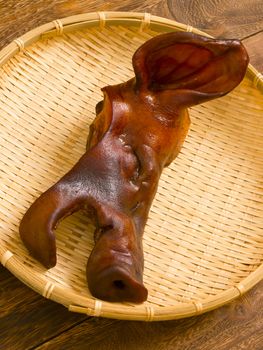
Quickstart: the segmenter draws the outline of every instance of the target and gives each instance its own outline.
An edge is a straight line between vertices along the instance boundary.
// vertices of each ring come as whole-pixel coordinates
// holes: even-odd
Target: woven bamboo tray
[[[3,265],[22,281],[40,294],[66,306],[71,311],[112,318],[145,321],[175,319],[199,314],[220,306],[240,296],[263,278],[263,188],[262,173],[263,167],[262,76],[250,65],[245,79],[237,89],[227,96],[191,109],[191,128],[181,153],[172,165],[163,172],[144,235],[145,268],[144,275],[145,284],[149,291],[148,301],[141,305],[110,303],[94,299],[88,291],[85,273],[86,263],[93,245],[93,228],[82,214],[76,213],[62,222],[56,232],[58,256],[57,266],[47,271],[27,253],[18,235],[18,224],[32,201],[68,171],[84,152],[89,125],[95,116],[94,107],[102,96],[100,87],[124,81],[133,76],[131,57],[138,46],[151,37],[163,32],[183,30],[207,35],[189,26],[148,14],[109,12],[84,14],[55,21],[39,27],[15,40],[0,52],[0,259]]]

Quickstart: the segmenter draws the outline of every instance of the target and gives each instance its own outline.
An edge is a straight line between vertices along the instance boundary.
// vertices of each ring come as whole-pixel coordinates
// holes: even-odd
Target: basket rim
[[[134,305],[104,302],[96,299],[82,296],[68,288],[62,287],[55,283],[47,282],[43,275],[35,272],[38,276],[32,278],[32,268],[25,266],[16,255],[0,246],[0,261],[7,269],[25,284],[43,296],[64,305],[71,311],[82,313],[93,316],[101,316],[111,318],[127,320],[155,321],[175,319],[197,315],[214,309],[228,303],[233,300],[242,295],[263,279],[263,263],[256,269],[240,282],[236,285],[214,296],[211,296],[201,301],[195,301],[184,303],[179,302],[172,306],[149,306],[148,302],[138,305]],[[40,26],[26,33],[13,41],[0,51],[0,66],[4,65],[13,56],[41,38],[50,37],[68,32],[85,28],[92,26],[104,27],[106,23],[112,25],[120,24],[127,25],[137,25],[141,31],[149,27],[153,28],[157,28],[161,31],[165,31],[182,30],[210,37],[210,35],[191,26],[161,17],[139,12],[93,12],[67,17],[50,22]],[[249,63],[247,75],[253,82],[255,87],[263,92],[263,75]],[[70,299],[78,302],[70,302]]]

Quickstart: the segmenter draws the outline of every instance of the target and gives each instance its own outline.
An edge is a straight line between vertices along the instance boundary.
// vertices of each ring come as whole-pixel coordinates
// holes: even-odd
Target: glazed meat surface
[[[72,169],[55,184],[38,198],[27,211],[20,224],[20,235],[29,252],[48,269],[56,265],[56,247],[54,230],[60,220],[78,210],[83,210],[91,219],[96,228],[94,235],[94,247],[87,264],[87,280],[90,291],[94,297],[109,301],[125,301],[140,303],[147,299],[147,290],[143,283],[143,259],[142,238],[149,211],[154,197],[163,168],[169,165],[179,153],[188,131],[190,124],[187,108],[194,105],[225,95],[239,84],[245,75],[248,62],[248,56],[242,44],[236,40],[216,40],[185,32],[175,32],[158,36],[146,42],[135,53],[132,60],[135,77],[124,83],[103,88],[104,100],[96,105],[96,117],[90,128],[86,152]]]

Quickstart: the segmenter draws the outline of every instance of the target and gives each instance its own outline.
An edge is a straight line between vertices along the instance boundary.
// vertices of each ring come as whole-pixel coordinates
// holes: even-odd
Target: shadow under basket
[[[251,65],[242,84],[227,96],[190,109],[191,127],[181,153],[169,168],[165,169],[160,180],[159,188],[151,209],[143,240],[145,260],[144,281],[149,293],[148,301],[140,305],[104,302],[91,296],[87,286],[85,270],[88,258],[93,246],[93,228],[82,213],[77,213],[63,220],[56,231],[58,264],[53,269],[46,270],[28,254],[20,239],[18,232],[19,222],[32,202],[71,168],[84,152],[89,126],[95,116],[95,104],[102,99],[101,88],[106,85],[124,82],[133,76],[131,58],[136,49],[145,41],[158,34],[171,31],[192,31],[199,34],[208,35],[191,27],[169,20],[147,14],[118,12],[84,14],[54,21],[37,28],[15,40],[0,52],[0,259],[3,265],[23,282],[42,295],[66,306],[69,310],[90,315],[120,319],[149,321],[174,319],[196,315],[216,308],[240,296],[263,278],[263,131],[262,76]]]

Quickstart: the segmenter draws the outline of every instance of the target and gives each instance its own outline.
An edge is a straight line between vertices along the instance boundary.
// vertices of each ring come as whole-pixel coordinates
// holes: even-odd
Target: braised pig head
[[[95,107],[97,115],[90,128],[86,152],[72,169],[33,203],[21,221],[20,234],[25,245],[33,256],[49,269],[56,264],[56,247],[54,231],[59,221],[72,213],[81,209],[91,218],[96,228],[94,236],[95,245],[87,263],[87,279],[89,288],[93,296],[107,301],[128,301],[138,303],[147,300],[147,290],[143,284],[143,260],[142,237],[151,204],[155,194],[162,169],[170,164],[178,154],[187,134],[190,123],[187,107],[192,106],[225,95],[239,84],[245,75],[249,57],[239,40],[216,40],[185,32],[175,32],[157,36],[143,44],[135,53],[132,59],[135,77],[124,83],[103,88],[104,100]]]

